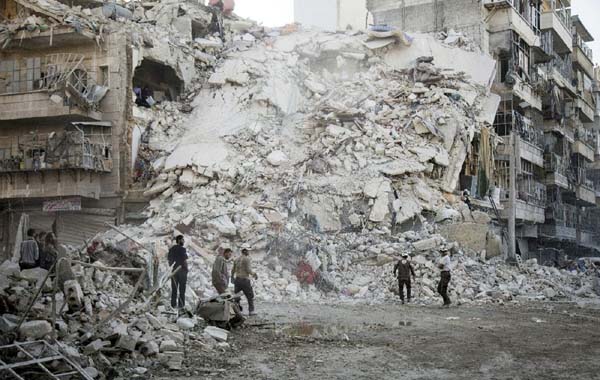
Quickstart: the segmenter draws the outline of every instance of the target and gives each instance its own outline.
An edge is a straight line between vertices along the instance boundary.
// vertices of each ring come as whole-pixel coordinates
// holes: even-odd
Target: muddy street
[[[230,342],[233,350],[220,356],[197,353],[192,349],[187,351],[184,363],[188,369],[186,375],[208,378],[271,379],[490,379],[600,379],[600,338],[598,309],[562,304],[540,304],[521,306],[453,307],[445,310],[435,306],[404,305],[396,304],[369,306],[334,306],[277,304],[261,305],[261,316],[250,320],[244,328],[233,333]],[[159,378],[178,378],[182,374],[164,373]]]

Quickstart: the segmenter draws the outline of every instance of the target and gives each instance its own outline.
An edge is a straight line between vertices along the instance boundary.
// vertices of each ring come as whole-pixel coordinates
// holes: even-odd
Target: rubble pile
[[[190,237],[190,281],[196,292],[188,296],[194,302],[198,295],[213,295],[209,272],[218,245],[252,245],[259,278],[255,285],[258,299],[270,300],[386,302],[396,288],[392,273],[393,262],[401,252],[411,252],[419,273],[417,289],[421,302],[434,302],[438,275],[435,264],[440,246],[451,244],[437,233],[436,221],[490,223],[486,214],[471,211],[452,194],[473,135],[493,122],[495,109],[486,74],[493,77],[493,70],[466,72],[436,66],[436,57],[419,55],[423,46],[451,50],[460,62],[461,55],[482,57],[451,47],[450,35],[403,37],[401,44],[372,50],[371,36],[304,31],[287,34],[268,31],[263,39],[248,37],[246,47],[223,48],[222,59],[192,102],[190,115],[163,113],[148,129],[149,146],[156,156],[152,164],[157,174],[148,184],[144,195],[153,198],[147,211],[148,219],[142,226],[129,228],[129,234],[144,242],[160,242],[164,256],[173,234],[184,233]],[[496,262],[481,262],[479,251],[459,254],[452,294],[462,303],[532,298],[558,299],[593,296],[593,276],[556,271],[528,263],[521,270]],[[307,282],[298,268],[308,261],[317,277]],[[415,56],[408,64],[396,57],[397,53]]]
[[[185,347],[193,344],[197,350],[208,351],[228,349],[228,343],[222,337],[225,331],[212,326],[205,332],[201,329],[205,324],[199,317],[186,313],[179,314],[153,297],[154,288],[142,293],[137,286],[144,284],[146,277],[141,278],[141,270],[127,276],[97,260],[92,264],[84,265],[74,261],[71,267],[73,280],[65,280],[59,269],[58,282],[64,284],[56,293],[56,315],[52,310],[53,278],[45,282],[41,294],[28,310],[29,305],[48,273],[45,269],[37,268],[20,271],[17,264],[7,261],[0,266],[0,328],[3,338],[3,344],[11,343],[13,339],[33,341],[53,337],[58,340],[53,347],[82,368],[93,378],[104,378],[114,372],[114,367],[127,367],[132,375],[144,374],[149,368],[179,370],[184,368],[183,362]],[[108,250],[95,252],[94,256],[117,257],[116,252]],[[19,325],[22,315],[26,315],[26,320]],[[55,329],[51,328],[54,314]]]

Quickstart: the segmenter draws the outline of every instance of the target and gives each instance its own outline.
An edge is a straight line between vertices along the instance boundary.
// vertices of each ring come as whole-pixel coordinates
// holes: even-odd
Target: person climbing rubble
[[[184,235],[178,235],[175,240],[176,244],[172,247],[170,249],[168,253],[168,260],[169,266],[173,268],[172,270],[175,271],[180,268],[173,276],[171,279],[171,307],[182,309],[185,307],[185,297],[188,269],[187,261],[188,257],[186,249],[184,246]]]
[[[19,265],[21,271],[25,269],[31,269],[37,267],[39,258],[39,252],[38,243],[35,238],[35,230],[30,228],[27,232],[27,239],[22,242],[20,248],[20,256]]]
[[[452,263],[451,258],[454,252],[454,251],[446,246],[445,246],[440,249],[440,251],[443,255],[438,264],[438,268],[440,269],[440,280],[437,289],[438,293],[442,296],[443,300],[443,307],[449,307],[451,303],[450,299],[448,295],[448,286],[451,279],[451,274]]]
[[[251,257],[249,256],[251,248],[248,244],[244,244],[241,251],[242,255],[234,263],[231,275],[234,285],[234,293],[236,294],[242,291],[248,302],[248,311],[250,316],[256,315],[254,308],[254,293],[251,281],[251,277],[257,280],[258,276],[252,269]],[[236,302],[240,305],[240,299],[238,298]]]
[[[407,252],[402,254],[402,259],[398,261],[394,267],[394,276],[398,279],[399,289],[399,294],[402,304],[404,304],[404,287],[406,287],[407,295],[407,302],[411,303],[410,302],[411,298],[411,274],[413,279],[415,278],[415,272],[411,264],[408,260],[408,256]]]
[[[218,294],[223,294],[227,289],[230,280],[227,266],[227,262],[231,259],[232,252],[231,248],[227,247],[221,247],[221,252],[217,256],[213,264],[212,271],[212,283],[216,290]]]

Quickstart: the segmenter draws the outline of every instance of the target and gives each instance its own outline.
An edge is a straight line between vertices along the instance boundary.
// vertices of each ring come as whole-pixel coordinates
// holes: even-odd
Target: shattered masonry
[[[497,60],[482,52],[462,34],[419,34],[393,30],[335,33],[305,30],[295,24],[272,30],[194,3],[158,2],[128,9],[112,3],[94,7],[71,7],[52,0],[9,0],[0,29],[2,45],[0,116],[6,143],[0,190],[7,211],[2,218],[4,259],[0,267],[0,330],[7,339],[29,340],[33,349],[68,357],[56,370],[79,369],[94,379],[112,370],[134,375],[186,369],[185,352],[191,347],[210,358],[229,348],[229,332],[207,324],[195,313],[177,314],[166,302],[169,284],[166,254],[175,234],[185,234],[190,261],[187,306],[216,295],[210,282],[210,269],[219,246],[250,244],[258,280],[254,283],[258,302],[379,303],[394,299],[397,288],[391,269],[401,253],[409,252],[419,280],[414,295],[421,305],[437,304],[436,288],[441,247],[457,251],[450,295],[458,304],[521,303],[537,300],[595,302],[600,294],[596,259],[566,261],[561,269],[531,257],[518,266],[505,264],[501,219],[490,210],[490,201],[473,192],[473,211],[461,199],[465,178],[483,168],[491,184],[506,141],[497,134],[498,109],[508,103],[496,94]],[[20,270],[18,246],[28,227],[56,232],[61,243],[56,280],[46,280],[49,272],[40,268]],[[37,340],[57,337],[50,349]],[[503,211],[498,190],[493,194]]]

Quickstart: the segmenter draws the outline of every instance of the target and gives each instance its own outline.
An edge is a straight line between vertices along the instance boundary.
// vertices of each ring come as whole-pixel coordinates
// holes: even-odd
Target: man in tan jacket
[[[249,315],[251,316],[256,315],[254,308],[254,294],[251,279],[252,276],[255,280],[257,278],[257,274],[252,269],[251,260],[249,256],[250,246],[245,243],[242,247],[242,255],[234,263],[232,274],[234,285],[234,291],[237,295],[239,291],[243,292],[248,301]]]

